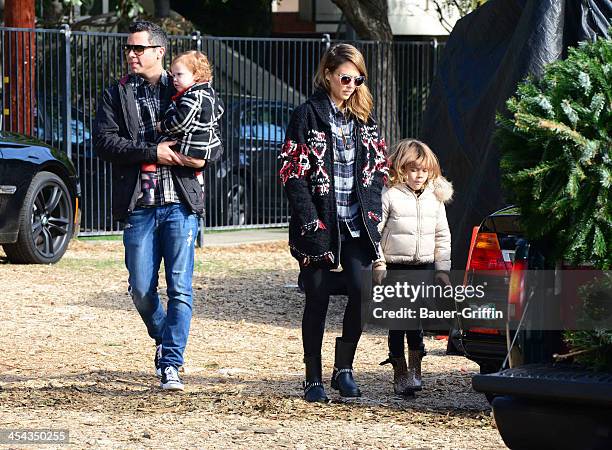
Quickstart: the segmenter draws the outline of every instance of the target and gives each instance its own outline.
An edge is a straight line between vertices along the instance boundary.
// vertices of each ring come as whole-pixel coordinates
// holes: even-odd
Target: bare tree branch
[[[457,0],[452,0],[452,4],[454,4],[457,9],[458,10],[461,17],[463,17],[467,13],[463,6],[461,6]]]
[[[483,4],[488,0],[432,0],[435,6],[436,11],[440,23],[448,32],[452,31],[453,26],[447,17],[449,13],[445,8],[455,9],[460,17],[462,17],[468,14]]]
[[[437,0],[433,0],[437,14],[438,14],[438,19],[440,23],[445,30],[450,33],[452,30],[452,26],[446,19],[443,11],[439,1]]]

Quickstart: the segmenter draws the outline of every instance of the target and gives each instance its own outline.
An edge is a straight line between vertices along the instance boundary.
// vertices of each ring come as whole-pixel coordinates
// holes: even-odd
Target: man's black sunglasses
[[[123,46],[124,50],[124,51],[127,55],[130,51],[132,51],[138,56],[142,55],[145,51],[146,49],[151,48],[158,48],[162,46],[158,45],[135,45],[127,44]]]

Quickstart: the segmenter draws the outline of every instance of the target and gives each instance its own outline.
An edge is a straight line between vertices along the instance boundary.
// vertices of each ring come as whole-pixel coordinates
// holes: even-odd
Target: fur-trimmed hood
[[[438,201],[446,204],[452,201],[452,199],[454,192],[453,188],[452,183],[442,176],[440,176],[432,181],[428,181],[424,189],[427,192],[432,192]],[[402,183],[386,189],[396,188],[407,193],[411,193],[413,192],[406,184]]]
[[[446,204],[452,201],[452,199],[454,192],[453,188],[452,183],[442,176],[435,178],[430,184],[429,182],[427,187],[433,190],[434,194],[438,200]]]

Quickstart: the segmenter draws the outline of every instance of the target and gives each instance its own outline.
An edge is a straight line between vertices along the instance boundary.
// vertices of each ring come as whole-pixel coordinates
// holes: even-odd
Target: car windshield
[[[264,105],[253,107],[243,112],[240,128],[240,137],[247,138],[276,141],[282,141],[288,124],[289,111],[281,105],[272,104]]]
[[[35,110],[36,120],[36,126],[34,133],[36,137],[50,143],[57,144],[63,140],[62,118],[59,111],[52,111],[46,108],[43,108]],[[71,128],[70,132],[72,145],[81,144],[91,139],[91,134],[87,123],[89,118],[80,110],[73,108],[71,112]]]

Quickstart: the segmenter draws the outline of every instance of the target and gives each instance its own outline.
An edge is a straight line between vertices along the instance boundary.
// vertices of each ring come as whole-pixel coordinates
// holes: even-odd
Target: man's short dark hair
[[[151,45],[158,45],[164,48],[167,48],[169,43],[167,35],[165,31],[158,25],[154,23],[147,21],[136,21],[131,23],[129,27],[129,34],[145,31],[149,33],[149,41]]]

